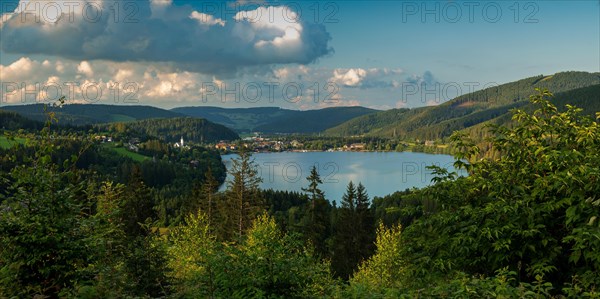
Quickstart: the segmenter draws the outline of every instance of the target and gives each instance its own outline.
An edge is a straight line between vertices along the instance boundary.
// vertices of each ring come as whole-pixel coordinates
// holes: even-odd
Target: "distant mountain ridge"
[[[408,109],[393,109],[359,117],[332,128],[326,130],[324,135],[335,136],[366,136],[410,138],[425,140],[434,140],[450,136],[454,131],[466,129],[508,114],[510,109],[528,105],[528,99],[530,95],[535,93],[535,88],[546,88],[557,95],[573,91],[573,96],[581,99],[563,100],[563,106],[570,101],[576,101],[580,105],[589,106],[592,111],[600,100],[597,87],[600,83],[600,73],[576,72],[563,72],[548,76],[540,75],[508,83],[463,95],[437,106]]]
[[[293,110],[274,107],[242,108],[225,108],[205,106],[191,107],[182,107],[166,110],[150,106],[132,105],[71,104],[67,104],[60,108],[52,107],[48,110],[55,112],[57,117],[62,124],[71,125],[84,125],[121,122],[130,122],[149,119],[191,117],[204,119],[227,127],[239,132],[251,132],[258,131],[268,133],[318,133],[356,117],[377,112],[378,110],[362,107],[337,107],[312,110]],[[0,109],[15,112],[26,118],[38,121],[44,121],[46,117],[43,111],[43,104],[32,104],[28,105],[0,106]]]
[[[504,124],[511,108],[527,107],[529,95],[535,93],[535,88],[546,88],[557,95],[561,107],[568,103],[582,107],[586,113],[599,112],[598,106],[600,102],[600,73],[577,72],[571,71],[546,76],[542,74],[463,95],[437,106],[408,109],[394,109],[383,111],[362,107],[336,107],[313,110],[292,110],[275,107],[241,108],[226,108],[205,106],[187,107],[180,107],[169,110],[148,106],[101,105],[97,104],[73,104],[58,108],[49,108],[56,113],[60,123],[70,125],[81,125],[137,121],[149,119],[167,119],[187,117],[200,118],[225,126],[237,132],[292,133],[323,133],[328,136],[364,136],[434,140],[450,136],[454,131],[480,127],[489,122]],[[15,106],[0,106],[0,110],[13,111],[29,119],[40,121],[45,120],[42,104]],[[12,124],[14,128],[17,119],[11,114]]]
[[[105,123],[131,121],[155,118],[165,118],[184,117],[184,115],[171,111],[150,106],[134,105],[114,105],[92,104],[69,104],[62,107],[48,107],[49,111],[55,112],[60,123],[72,125],[83,125]],[[0,106],[0,109],[15,112],[27,118],[39,121],[45,121],[46,117],[43,108],[43,104],[31,104],[27,105]]]
[[[194,117],[201,117],[229,127],[241,132],[249,132],[256,131],[268,133],[317,133],[357,117],[377,112],[378,110],[357,106],[347,107],[335,107],[312,110],[292,110],[275,107],[245,108],[225,108],[205,106],[198,106],[194,107],[181,107],[172,109],[171,111]]]

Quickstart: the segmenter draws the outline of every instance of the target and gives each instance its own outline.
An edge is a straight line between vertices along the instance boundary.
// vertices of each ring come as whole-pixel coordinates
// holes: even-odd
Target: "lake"
[[[360,181],[365,186],[370,197],[387,195],[399,190],[415,187],[419,188],[429,185],[432,177],[431,173],[426,167],[432,165],[437,165],[454,171],[453,165],[454,157],[447,155],[418,153],[412,152],[283,152],[279,153],[254,153],[252,157],[259,168],[259,173],[263,181],[260,187],[264,189],[299,191],[308,185],[307,178],[313,165],[317,167],[323,183],[321,187],[327,199],[340,202],[348,183],[352,181],[357,185]],[[223,161],[228,168],[231,163],[231,159],[238,155],[222,155]],[[221,187],[223,191],[226,187],[226,183]]]

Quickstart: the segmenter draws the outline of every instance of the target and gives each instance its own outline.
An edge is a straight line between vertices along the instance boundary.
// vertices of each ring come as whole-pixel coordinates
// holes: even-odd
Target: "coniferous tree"
[[[370,208],[369,199],[364,186],[360,182],[357,188],[351,181],[342,199],[342,205],[339,209],[338,213],[338,217],[335,223],[335,231],[333,247],[332,266],[335,274],[344,279],[348,279],[352,273],[356,270],[359,263],[370,256],[373,252],[374,230],[374,217]]]
[[[154,238],[155,234],[152,230],[152,223],[155,216],[152,190],[145,185],[141,178],[141,172],[138,166],[134,164],[127,190],[124,195],[124,200],[121,217],[127,245],[127,255],[125,261],[125,268],[133,284],[129,288],[130,295],[139,296],[149,295],[152,296],[163,296],[166,282],[166,266],[165,253],[161,247],[155,246]]]
[[[330,204],[325,198],[323,193],[318,186],[323,183],[315,166],[313,166],[311,170],[310,174],[307,178],[309,185],[307,188],[302,188],[303,191],[308,193],[309,199],[306,216],[305,217],[303,229],[304,236],[312,242],[317,254],[324,256],[327,252],[327,248],[326,241],[329,236],[330,224]]]
[[[27,164],[16,166],[6,174],[0,174],[0,180],[8,182],[8,190],[0,190],[0,298],[35,297],[57,297],[83,278],[77,270],[90,262],[86,246],[86,228],[90,226],[88,211],[86,193],[82,191],[91,184],[76,171],[62,171],[51,159],[57,148],[51,138],[51,126],[56,120],[54,113],[46,113],[47,119],[45,127],[41,131],[42,139],[35,144],[35,151]],[[63,165],[74,165],[76,159],[66,159]],[[64,103],[64,98],[60,98],[59,102]]]
[[[206,216],[207,220],[209,224],[214,224],[216,212],[216,204],[217,194],[214,194],[218,191],[219,185],[213,174],[212,169],[210,165],[204,175],[204,180],[201,184],[197,184],[192,191],[192,195],[188,202],[188,206],[185,211],[185,215],[189,215],[191,213],[196,213],[199,211],[203,212]]]
[[[75,174],[58,171],[56,166],[50,162],[49,155],[41,154],[31,167],[23,165],[14,168],[6,178],[11,184],[7,190],[1,190],[0,201],[0,298],[33,297],[58,297],[60,292],[70,287],[80,279],[77,274],[77,269],[88,263],[85,229],[88,221],[83,215],[81,199],[76,195],[87,182],[72,183],[81,180]]]
[[[250,226],[254,218],[264,210],[264,204],[259,192],[259,185],[262,180],[258,175],[257,165],[251,158],[251,153],[243,148],[239,153],[239,158],[232,160],[229,172],[233,178],[228,183],[225,199],[221,202],[222,206],[220,210],[220,228],[219,237],[226,239],[232,239],[234,236],[241,237]]]
[[[154,206],[152,194],[152,190],[146,186],[142,179],[141,169],[138,165],[134,165],[131,170],[130,180],[129,180],[125,194],[126,199],[123,205],[122,221],[125,222],[124,229],[128,237],[145,236],[149,233],[145,225],[155,217]]]
[[[356,189],[353,182],[349,182],[345,193],[342,199],[342,205],[338,211],[338,218],[335,224],[335,232],[333,246],[332,267],[335,275],[346,280],[353,272],[358,262],[356,251],[358,245],[356,235]]]
[[[309,186],[306,188],[302,188],[302,191],[306,192],[309,196],[312,202],[313,202],[317,199],[321,198],[325,198],[323,193],[321,189],[320,191],[319,185],[323,183],[318,172],[315,165],[311,169],[310,175],[306,178],[309,182]]]
[[[356,235],[358,239],[357,243],[359,247],[358,250],[358,254],[361,260],[367,258],[373,253],[375,237],[375,223],[373,211],[370,206],[370,201],[366,190],[363,184],[359,183],[356,190],[356,211],[357,223]]]

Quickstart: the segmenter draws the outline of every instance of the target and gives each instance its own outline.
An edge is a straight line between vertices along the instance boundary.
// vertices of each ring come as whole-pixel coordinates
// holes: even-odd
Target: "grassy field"
[[[11,141],[10,141],[4,136],[0,136],[0,148],[6,149],[12,147],[15,143],[24,144],[26,140],[23,138],[15,138],[15,140]]]
[[[137,162],[141,162],[145,160],[150,159],[150,157],[146,156],[133,152],[130,151],[123,147],[115,147],[111,145],[104,145],[109,148],[110,148],[116,152],[118,154],[122,156],[128,157]]]

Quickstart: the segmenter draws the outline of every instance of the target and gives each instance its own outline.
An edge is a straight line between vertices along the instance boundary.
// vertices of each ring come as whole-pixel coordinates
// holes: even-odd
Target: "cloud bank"
[[[323,25],[303,22],[296,13],[286,6],[264,6],[240,8],[232,12],[229,7],[226,14],[218,10],[201,12],[189,5],[177,6],[169,0],[121,1],[84,0],[54,2],[34,0],[21,0],[14,12],[3,15],[0,24],[2,31],[2,50],[8,53],[49,55],[74,60],[104,60],[116,62],[149,62],[163,64],[178,70],[219,75],[233,74],[241,69],[276,64],[308,64],[333,51],[328,44],[331,38]]]
[[[391,101],[400,94],[401,88],[359,88],[370,82],[383,82],[388,85],[395,80],[403,80],[395,72],[381,68],[371,68],[365,71],[368,75],[361,77],[360,82],[354,81],[352,74],[364,72],[297,65],[279,66],[264,74],[244,74],[235,78],[218,78],[214,75],[185,71],[174,71],[169,68],[137,62],[122,62],[52,59],[33,59],[26,56],[6,65],[0,64],[2,83],[0,87],[0,106],[8,104],[30,104],[36,102],[53,102],[61,96],[66,96],[68,103],[130,104],[135,103],[169,108],[179,106],[194,106],[203,105],[229,107],[252,107],[277,106],[294,109],[311,109],[338,106],[350,106],[359,105],[383,108],[387,106],[393,107]],[[344,75],[339,83],[332,80],[336,73]],[[259,97],[254,97],[257,87],[261,91]]]

